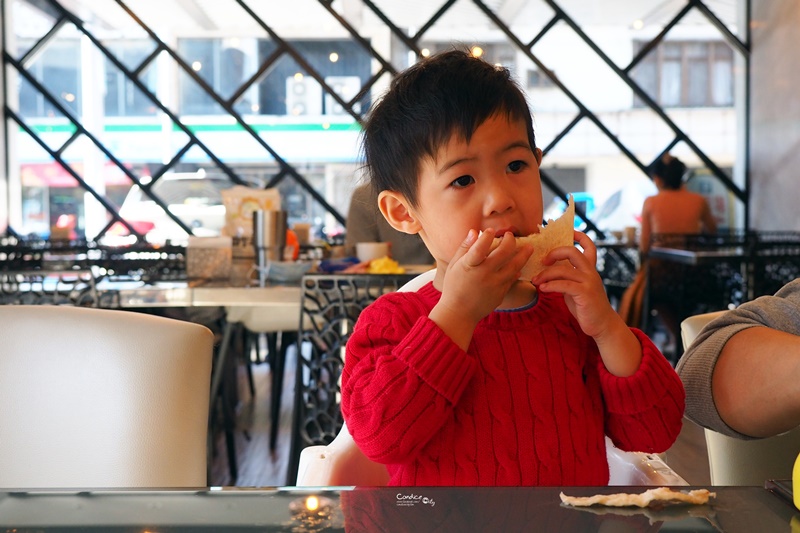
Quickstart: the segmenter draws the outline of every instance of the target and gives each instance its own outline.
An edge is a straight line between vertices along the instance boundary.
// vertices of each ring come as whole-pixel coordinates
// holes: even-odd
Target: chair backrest
[[[418,275],[406,283],[398,289],[398,292],[415,292],[434,279],[437,270],[434,268]]]
[[[704,327],[713,320],[723,315],[727,311],[716,311],[712,312],[690,316],[681,322],[681,334],[684,351],[691,345]]]
[[[704,428],[711,481],[712,485],[729,485],[762,486],[767,479],[790,479],[797,454],[800,449],[800,428],[796,428],[786,433],[773,437],[754,440],[744,440],[730,437],[706,428]],[[689,347],[706,324],[725,313],[725,310],[688,317],[681,324],[681,332],[685,350]]]
[[[384,465],[373,462],[364,455],[355,443],[344,423],[342,428],[333,441],[327,446],[322,445],[306,447],[301,451],[296,486],[382,486],[388,483],[389,475]],[[656,455],[637,452],[625,452],[614,447],[610,440],[606,438],[607,457],[610,471],[610,485],[688,485],[686,481],[669,467]],[[419,275],[402,286],[398,291],[413,292],[433,280],[436,270],[432,269]]]
[[[385,486],[389,480],[389,474],[384,465],[370,461],[356,445],[345,424],[336,438],[327,446],[311,446],[303,449],[301,453],[296,486]],[[618,486],[636,486],[641,485],[664,486],[673,486],[688,485],[685,479],[676,473],[656,455],[637,452],[625,452],[615,447],[606,436],[606,448],[610,474],[609,485]]]
[[[55,306],[0,306],[0,488],[75,488],[206,487],[206,455],[213,334],[207,328],[193,323],[126,311]]]
[[[356,445],[345,423],[336,437],[331,443],[325,446],[312,446],[302,449],[298,471],[297,486],[386,486],[389,480],[389,475],[386,467],[382,464],[374,462],[367,458]]]

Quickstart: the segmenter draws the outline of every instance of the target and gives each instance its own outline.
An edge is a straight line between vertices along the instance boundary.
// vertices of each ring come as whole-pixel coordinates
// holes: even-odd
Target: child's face
[[[422,162],[419,178],[418,205],[413,211],[421,227],[420,235],[436,260],[447,265],[470,229],[483,230],[494,228],[499,236],[507,230],[518,236],[534,233],[542,221],[543,211],[539,164],[541,160],[541,151],[537,149],[535,153],[531,150],[524,121],[508,119],[503,113],[489,118],[476,129],[469,143],[456,135],[440,148],[435,159],[427,159]]]

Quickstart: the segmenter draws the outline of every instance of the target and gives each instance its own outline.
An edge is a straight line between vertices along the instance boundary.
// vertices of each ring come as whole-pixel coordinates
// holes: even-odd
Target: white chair
[[[373,462],[364,455],[354,442],[345,423],[331,444],[306,447],[301,451],[296,486],[382,486],[387,484],[390,476],[384,465]],[[689,485],[686,481],[661,460],[658,455],[638,452],[626,452],[615,448],[606,436],[607,459],[609,463],[610,475],[609,485],[653,485],[662,486]],[[436,270],[434,269],[419,275],[401,287],[398,291],[415,291],[434,279]]]
[[[206,435],[207,431],[213,335],[209,329],[193,323],[132,312],[60,306],[21,306],[0,306],[0,487],[5,489],[62,488],[205,487],[207,483]]]
[[[712,485],[721,485],[762,486],[767,479],[791,479],[794,462],[800,449],[800,427],[777,436],[763,439],[750,440],[736,439],[704,427],[709,464],[710,476]],[[685,350],[690,346],[701,331],[709,322],[722,315],[725,311],[690,316],[681,323],[681,334]]]

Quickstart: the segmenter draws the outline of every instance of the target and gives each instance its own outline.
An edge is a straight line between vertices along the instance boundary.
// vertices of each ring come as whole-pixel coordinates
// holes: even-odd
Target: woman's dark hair
[[[434,55],[410,67],[394,78],[387,93],[376,103],[369,115],[362,133],[362,151],[372,184],[376,191],[390,190],[401,193],[413,206],[417,206],[418,175],[423,157],[435,157],[441,146],[457,133],[468,142],[475,130],[488,118],[498,113],[504,113],[512,120],[524,120],[531,149],[536,150],[531,114],[524,94],[506,68],[495,66],[472,56],[467,50],[453,50]]]
[[[651,177],[659,176],[662,180],[665,188],[675,190],[680,188],[686,171],[686,165],[678,159],[668,154],[664,154],[661,158],[657,159],[650,167],[650,173]]]

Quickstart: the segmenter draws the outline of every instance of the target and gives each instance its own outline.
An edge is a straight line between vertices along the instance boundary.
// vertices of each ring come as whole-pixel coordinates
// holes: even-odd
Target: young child
[[[595,267],[596,249],[586,234],[574,232],[580,247],[559,247],[548,255],[544,271],[529,282],[517,279],[532,250],[529,244],[517,249],[514,237],[536,232],[544,211],[539,170],[542,153],[535,145],[531,115],[524,96],[507,71],[460,51],[450,51],[425,59],[399,75],[371,113],[364,131],[363,146],[373,185],[379,192],[379,208],[389,223],[400,231],[419,234],[436,260],[436,279],[416,292],[387,293],[363,311],[348,342],[342,381],[342,411],[357,446],[372,460],[386,465],[393,485],[605,485],[609,480],[604,434],[623,450],[662,452],[671,446],[680,431],[684,405],[684,388],[671,366],[642,332],[629,329],[611,307]],[[502,236],[501,244],[491,251],[492,239]]]

